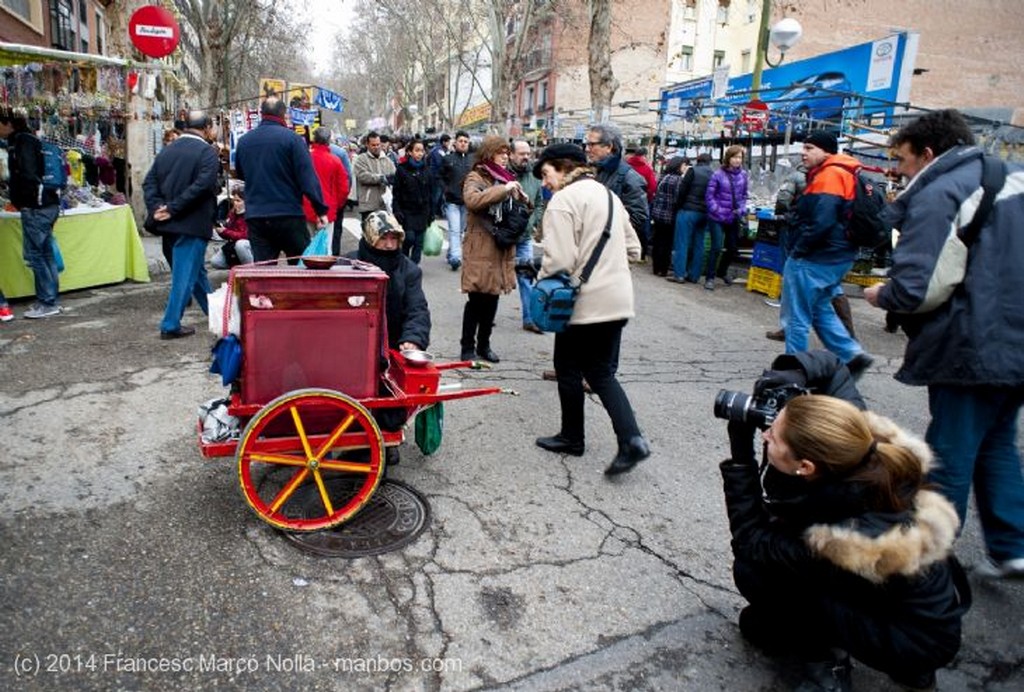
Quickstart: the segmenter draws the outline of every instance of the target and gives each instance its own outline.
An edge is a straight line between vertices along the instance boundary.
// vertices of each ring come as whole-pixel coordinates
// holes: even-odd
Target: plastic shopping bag
[[[425,234],[422,251],[424,255],[431,256],[437,256],[441,254],[444,237],[444,230],[438,221],[434,220],[427,228]]]
[[[323,228],[315,234],[308,245],[303,252],[301,256],[331,256],[331,236],[328,232],[327,228]],[[301,261],[298,263],[303,266]]]
[[[440,448],[443,435],[443,427],[444,411],[442,403],[439,402],[417,413],[415,421],[415,441],[422,453],[426,456],[433,454]]]

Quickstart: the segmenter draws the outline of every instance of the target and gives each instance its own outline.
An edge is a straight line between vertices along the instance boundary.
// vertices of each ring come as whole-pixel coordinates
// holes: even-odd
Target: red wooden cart
[[[228,413],[239,418],[244,427],[237,441],[203,442],[200,422],[200,450],[204,457],[236,456],[241,490],[246,502],[267,523],[287,531],[315,531],[337,526],[354,516],[371,498],[385,472],[385,448],[403,443],[404,430],[383,430],[374,415],[405,421],[420,410],[443,401],[500,393],[496,387],[463,389],[457,384],[441,384],[442,372],[459,368],[481,367],[470,360],[448,363],[414,362],[386,346],[385,300],[387,275],[371,264],[342,259],[328,269],[246,265],[231,270],[228,292],[238,296],[243,353],[240,377],[229,398]],[[344,487],[357,489],[342,497],[332,496],[330,478],[349,478]],[[321,502],[297,502],[297,492],[310,485]]]

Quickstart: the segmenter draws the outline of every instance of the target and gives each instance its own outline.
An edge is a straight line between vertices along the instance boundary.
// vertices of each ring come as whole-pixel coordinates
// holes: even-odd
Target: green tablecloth
[[[88,287],[122,282],[127,279],[142,282],[151,281],[143,246],[130,207],[123,205],[70,210],[61,214],[55,226],[55,233],[66,268],[60,275],[59,288],[61,292]],[[8,299],[35,295],[32,271],[24,263],[20,216],[16,213],[1,213],[0,218],[0,287]]]

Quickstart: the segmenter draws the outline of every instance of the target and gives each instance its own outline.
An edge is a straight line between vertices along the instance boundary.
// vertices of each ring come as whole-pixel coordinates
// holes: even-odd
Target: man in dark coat
[[[246,181],[247,222],[249,237],[255,261],[274,260],[282,252],[293,259],[288,262],[294,265],[310,241],[302,201],[304,196],[309,200],[316,214],[319,229],[328,225],[327,208],[306,142],[291,129],[285,120],[286,103],[273,97],[265,100],[261,107],[261,124],[238,140],[235,159],[236,177]]]
[[[24,255],[33,272],[36,297],[36,303],[23,314],[28,319],[46,318],[60,313],[58,302],[58,270],[53,249],[53,229],[60,212],[58,191],[43,186],[44,162],[41,141],[29,131],[25,117],[0,111],[0,137],[7,138],[10,175],[10,202],[19,210],[21,218]]]
[[[204,313],[208,313],[207,294],[211,292],[205,269],[205,254],[215,218],[218,186],[219,158],[207,140],[213,136],[212,121],[202,111],[191,111],[188,116],[185,133],[171,146],[164,148],[156,158],[143,183],[146,207],[155,222],[159,233],[176,236],[172,250],[171,288],[160,329],[161,339],[174,339],[195,334],[195,327],[181,326],[181,319],[191,294]]]
[[[463,197],[463,183],[473,164],[473,159],[469,152],[470,139],[468,133],[459,130],[455,137],[454,150],[445,156],[442,167],[442,177],[444,184],[445,216],[447,221],[449,245],[447,260],[452,271],[460,269],[462,262],[462,237],[466,230],[468,215]]]
[[[1024,403],[1024,308],[1024,274],[1020,270],[1024,257],[1022,170],[1011,165],[975,240],[965,247],[950,231],[971,224],[981,202],[986,159],[963,116],[953,109],[930,112],[903,127],[891,139],[899,173],[909,179],[907,187],[886,210],[883,218],[901,232],[886,283],[865,289],[864,297],[871,305],[911,317],[904,361],[894,377],[907,385],[927,386],[930,421],[925,438],[941,461],[928,477],[955,505],[962,523],[966,520],[972,485],[989,558],[975,567],[975,574],[989,578],[1024,577],[1024,480],[1018,443],[1018,418]]]
[[[647,226],[649,213],[646,183],[641,175],[623,160],[623,144],[621,134],[617,127],[607,124],[593,124],[588,130],[585,142],[585,146],[588,163],[597,169],[596,179],[620,198],[627,210],[633,229],[641,240],[642,249],[647,247]]]

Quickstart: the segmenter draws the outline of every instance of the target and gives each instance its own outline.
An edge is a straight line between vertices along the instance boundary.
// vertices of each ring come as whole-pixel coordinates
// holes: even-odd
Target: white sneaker
[[[61,313],[61,308],[56,305],[49,306],[36,303],[24,313],[24,317],[30,319],[39,319],[46,318],[57,315]]]
[[[1024,578],[1024,558],[1018,558],[997,562],[987,557],[983,562],[976,564],[973,569],[973,573],[981,578],[990,579],[1015,578]]]

